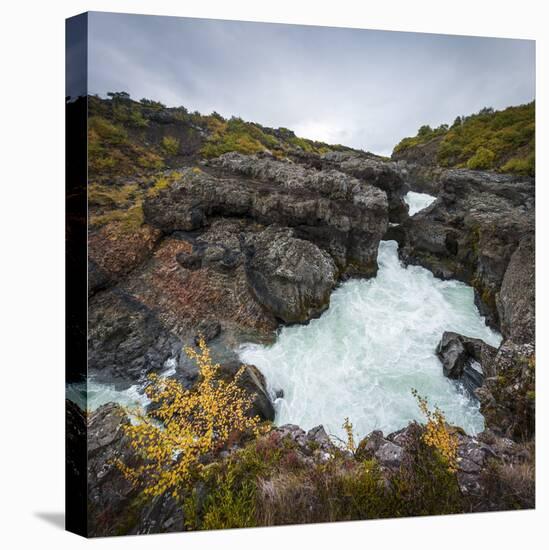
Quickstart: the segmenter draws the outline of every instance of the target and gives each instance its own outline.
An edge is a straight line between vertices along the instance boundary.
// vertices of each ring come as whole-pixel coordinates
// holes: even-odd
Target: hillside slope
[[[192,163],[197,160],[215,157],[227,152],[237,152],[251,154],[268,151],[278,158],[301,153],[323,153],[331,151],[342,151],[350,149],[339,145],[331,145],[298,137],[293,131],[285,128],[273,129],[235,117],[226,119],[217,113],[203,115],[197,112],[190,113],[185,107],[169,108],[159,102],[146,99],[134,102],[126,92],[109,93],[109,99],[103,99],[97,96],[88,96],[89,174],[91,181],[105,180],[117,176],[134,176],[178,165]]]
[[[535,176],[535,101],[524,105],[509,107],[501,111],[495,111],[490,108],[482,109],[479,113],[463,117],[457,117],[451,127],[445,124],[433,129],[426,125],[422,126],[415,137],[406,137],[395,146],[392,156],[393,160],[405,160],[422,164],[495,171]]]

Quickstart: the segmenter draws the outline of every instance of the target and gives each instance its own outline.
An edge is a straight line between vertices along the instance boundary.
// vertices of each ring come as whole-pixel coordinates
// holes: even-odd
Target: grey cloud
[[[496,108],[532,101],[535,93],[535,47],[533,41],[333,28],[114,14],[92,12],[89,17],[89,91],[101,94],[114,90],[126,90],[135,98],[145,97],[207,113],[215,110],[226,116],[237,116],[271,126],[285,126],[306,137],[338,142],[387,155],[402,137],[413,134],[422,123],[435,125],[453,121],[456,115],[474,112],[487,105]]]

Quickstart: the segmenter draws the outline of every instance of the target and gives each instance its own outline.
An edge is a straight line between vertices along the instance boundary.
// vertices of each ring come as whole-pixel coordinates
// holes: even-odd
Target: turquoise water
[[[341,427],[345,417],[349,417],[358,435],[363,436],[377,428],[389,433],[407,425],[410,420],[422,418],[410,389],[416,389],[444,411],[448,420],[473,434],[483,430],[484,421],[477,404],[452,381],[444,377],[435,350],[443,332],[447,330],[482,339],[497,347],[502,337],[487,326],[474,304],[473,289],[461,282],[437,280],[428,270],[415,266],[404,268],[398,260],[396,241],[382,241],[378,250],[379,273],[375,278],[368,280],[351,280],[341,285],[332,295],[329,309],[319,318],[306,325],[296,325],[282,328],[275,344],[268,346],[253,344],[243,345],[239,350],[240,360],[256,365],[265,375],[272,394],[281,389],[285,395],[275,401],[276,424],[295,423],[306,429],[322,423],[330,434],[343,435]]]
[[[142,391],[142,388],[136,384],[131,386],[126,389],[117,389],[114,384],[110,384],[100,383],[90,379],[87,383],[71,384],[67,386],[66,397],[77,404],[82,409],[90,412],[95,410],[104,404],[114,402],[126,407],[139,407],[147,404],[148,400]]]

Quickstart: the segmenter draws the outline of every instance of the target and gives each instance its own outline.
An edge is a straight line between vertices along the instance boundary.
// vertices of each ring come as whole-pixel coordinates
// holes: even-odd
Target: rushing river
[[[404,267],[399,263],[396,241],[382,241],[379,248],[377,277],[367,280],[346,281],[332,294],[329,309],[319,318],[306,325],[296,325],[282,328],[274,345],[245,344],[239,350],[241,361],[258,366],[265,376],[273,399],[282,389],[283,397],[275,398],[276,424],[295,423],[306,429],[322,423],[330,434],[344,436],[341,426],[346,416],[352,421],[358,438],[377,428],[387,433],[405,427],[411,419],[423,420],[411,391],[413,387],[444,411],[448,420],[473,434],[483,430],[484,421],[477,404],[455,383],[444,377],[435,349],[444,331],[449,330],[481,339],[492,345],[498,345],[502,337],[487,326],[475,306],[472,288],[460,282],[438,280],[427,270],[417,266]],[[113,400],[125,406],[145,405],[147,400],[138,384],[122,389],[90,380],[87,384],[73,384],[68,387],[67,397],[90,411]],[[405,197],[411,216],[435,201],[433,196],[411,191]],[[169,359],[162,375],[169,376],[175,373],[175,362]]]
[[[399,263],[396,241],[381,241],[378,256],[379,270],[377,276],[369,280],[351,280],[341,285],[332,295],[329,309],[319,318],[306,325],[295,325],[282,328],[276,342],[270,346],[248,344],[241,347],[239,353],[242,361],[256,365],[265,375],[272,395],[282,390],[284,396],[275,400],[276,424],[294,423],[307,430],[322,423],[330,434],[343,435],[341,425],[348,416],[358,436],[363,436],[377,428],[389,433],[407,425],[411,419],[423,420],[410,389],[415,388],[433,405],[437,405],[444,411],[449,422],[461,426],[471,435],[483,430],[484,422],[477,403],[453,382],[444,377],[435,350],[443,332],[448,330],[478,338],[497,346],[502,338],[487,326],[474,304],[473,288],[459,282],[438,280],[425,268],[413,266],[405,268]]]

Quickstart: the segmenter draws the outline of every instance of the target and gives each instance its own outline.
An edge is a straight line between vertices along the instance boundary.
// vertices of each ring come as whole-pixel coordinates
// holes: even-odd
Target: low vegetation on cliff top
[[[280,158],[299,152],[321,153],[333,150],[343,150],[348,148],[338,145],[331,145],[298,137],[291,130],[284,128],[272,129],[234,117],[227,119],[215,112],[209,115],[203,115],[196,111],[191,113],[184,106],[169,108],[161,103],[147,99],[135,101],[125,92],[110,93],[107,100],[94,95],[88,98],[88,135],[89,173],[92,181],[120,176],[133,176],[155,171],[174,164],[184,158],[209,158],[233,151],[250,154],[267,151]]]
[[[444,124],[434,129],[427,125],[421,126],[416,136],[404,138],[394,149],[393,154],[394,158],[404,158],[420,147],[432,147],[433,154],[429,161],[444,167],[451,167],[489,170],[535,176],[535,101],[524,105],[509,107],[500,111],[489,108],[484,108],[476,114],[468,116],[458,116],[451,126]]]

